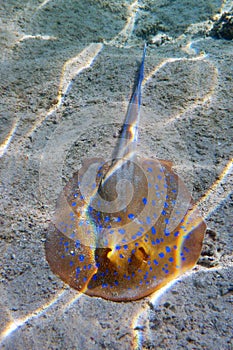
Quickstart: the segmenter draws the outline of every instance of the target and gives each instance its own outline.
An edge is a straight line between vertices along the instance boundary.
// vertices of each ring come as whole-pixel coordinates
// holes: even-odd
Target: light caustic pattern
[[[141,99],[141,87],[143,76],[146,47],[145,46],[136,86],[131,98],[119,141],[114,152],[112,161],[106,162],[102,159],[97,158],[87,160],[79,171],[72,178],[65,187],[58,200],[54,221],[51,227],[46,244],[46,256],[53,272],[72,287],[91,296],[99,296],[110,300],[121,301],[135,300],[150,294],[194,266],[200,254],[206,226],[184,183],[172,169],[172,163],[164,160],[148,159],[136,155],[136,149]]]

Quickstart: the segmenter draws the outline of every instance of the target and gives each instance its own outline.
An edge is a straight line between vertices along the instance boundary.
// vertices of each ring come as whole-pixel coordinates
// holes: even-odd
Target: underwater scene
[[[127,350],[178,349],[232,349],[233,261],[232,194],[233,82],[233,2],[226,0],[199,1],[177,0],[48,0],[4,1],[1,7],[1,52],[0,177],[1,200],[0,205],[0,349],[14,350],[29,349]]]

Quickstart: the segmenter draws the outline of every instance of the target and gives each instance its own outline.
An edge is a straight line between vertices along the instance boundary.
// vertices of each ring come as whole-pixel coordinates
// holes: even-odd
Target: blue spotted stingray
[[[46,256],[52,270],[56,274],[66,283],[77,290],[86,294],[116,301],[127,301],[139,299],[157,290],[195,265],[200,254],[206,226],[183,181],[172,169],[172,163],[165,160],[144,158],[138,155],[136,151],[141,100],[141,87],[143,79],[146,50],[145,46],[137,80],[129,104],[126,116],[118,142],[115,148],[111,162],[106,162],[101,158],[95,158],[85,161],[80,170],[71,178],[58,199],[55,217],[46,242]]]

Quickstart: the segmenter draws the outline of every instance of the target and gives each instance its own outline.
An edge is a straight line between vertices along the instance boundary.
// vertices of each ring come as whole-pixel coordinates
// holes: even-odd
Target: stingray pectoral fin
[[[166,166],[166,167],[171,169],[173,165],[173,162],[169,160],[159,159],[156,160],[162,164],[160,165]]]
[[[51,225],[45,246],[46,258],[53,272],[60,277],[63,281],[71,286],[81,292],[85,292],[86,287],[89,281],[96,272],[97,270],[95,262],[94,254],[94,250],[89,247],[81,245],[78,240],[75,241],[67,237],[62,233],[53,225]]]

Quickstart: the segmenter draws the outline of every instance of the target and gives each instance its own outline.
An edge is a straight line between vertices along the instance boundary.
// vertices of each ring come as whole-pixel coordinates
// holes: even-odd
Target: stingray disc
[[[184,183],[172,169],[172,163],[163,160],[136,158],[119,160],[112,173],[106,178],[112,166],[101,159],[89,159],[68,183],[58,199],[55,217],[46,242],[46,256],[52,270],[56,274],[66,283],[79,291],[92,296],[97,296],[116,301],[127,301],[139,299],[152,293],[194,266],[200,255],[206,226]]]

